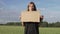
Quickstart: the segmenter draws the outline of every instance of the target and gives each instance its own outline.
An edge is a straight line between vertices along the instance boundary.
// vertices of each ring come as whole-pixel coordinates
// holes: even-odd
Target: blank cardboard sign
[[[21,12],[21,22],[40,22],[40,15],[39,11],[23,11],[25,12]]]

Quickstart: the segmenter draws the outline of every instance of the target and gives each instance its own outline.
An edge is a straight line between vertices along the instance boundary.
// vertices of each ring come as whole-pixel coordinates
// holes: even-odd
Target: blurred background
[[[39,26],[39,34],[60,34],[60,27],[59,29],[60,25],[60,0],[0,0],[0,34],[24,34],[24,27],[22,27],[22,24],[21,24],[19,16],[20,16],[21,12],[27,9],[27,7],[28,3],[32,1],[33,2],[34,2],[38,10],[40,10],[41,15],[45,16],[44,17],[43,22],[42,20],[39,24],[40,28]]]
[[[60,0],[0,0],[0,24],[5,24],[9,22],[20,22],[20,18],[19,17],[22,11],[27,9],[27,6],[29,2],[33,1],[35,4],[38,10],[40,10],[42,16],[43,14],[44,18],[43,20],[44,22],[53,23],[60,22]]]

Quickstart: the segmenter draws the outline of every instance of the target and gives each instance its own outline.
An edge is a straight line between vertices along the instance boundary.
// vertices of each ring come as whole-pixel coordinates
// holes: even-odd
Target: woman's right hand
[[[23,22],[21,22],[22,26],[24,26]],[[21,16],[19,16],[19,17],[21,21]]]

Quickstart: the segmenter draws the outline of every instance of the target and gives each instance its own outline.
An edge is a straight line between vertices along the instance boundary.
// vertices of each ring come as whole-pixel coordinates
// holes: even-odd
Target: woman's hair
[[[29,4],[33,4],[33,7],[35,7],[31,10],[33,11],[37,11],[36,7],[34,3],[35,2],[30,2]],[[27,10],[28,12],[29,10],[29,6],[28,4]]]

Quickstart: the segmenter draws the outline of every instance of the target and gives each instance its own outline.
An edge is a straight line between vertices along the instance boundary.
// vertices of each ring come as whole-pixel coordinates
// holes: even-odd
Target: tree
[[[44,22],[40,24],[40,27],[48,27],[48,22],[44,21]]]

